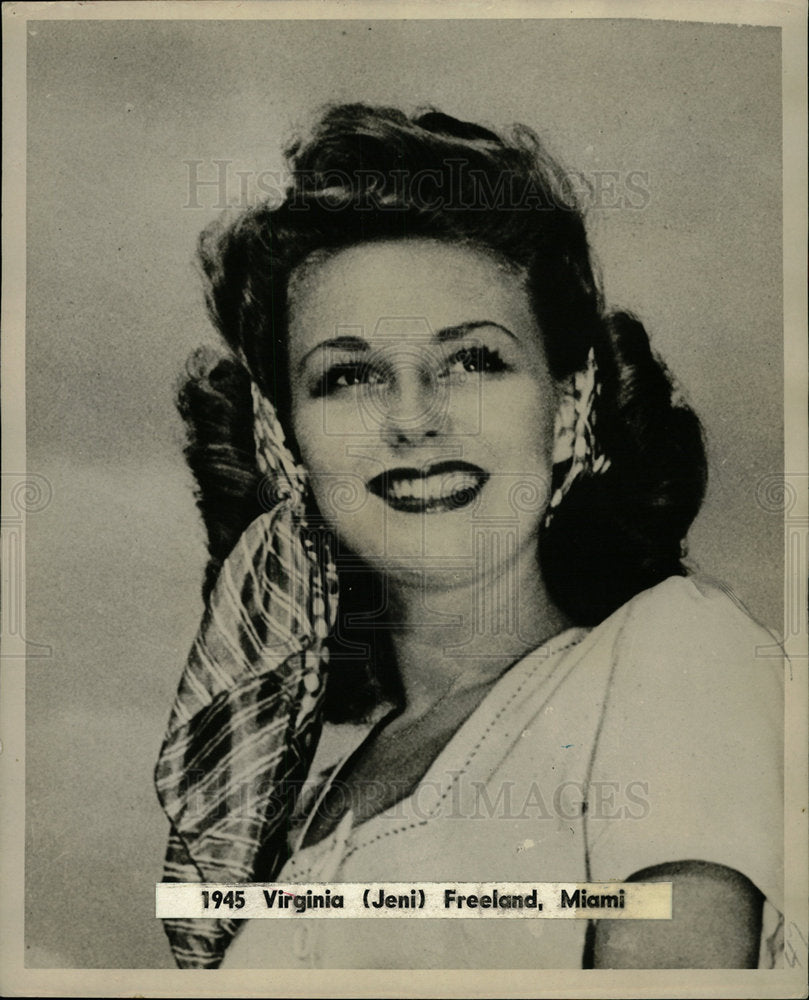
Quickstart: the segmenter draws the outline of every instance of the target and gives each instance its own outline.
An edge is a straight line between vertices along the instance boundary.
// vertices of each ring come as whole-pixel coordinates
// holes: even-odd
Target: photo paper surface
[[[371,995],[531,995],[803,996],[806,976],[806,590],[805,7],[774,3],[739,5],[478,5],[93,3],[5,6],[3,606],[3,987],[11,995]]]

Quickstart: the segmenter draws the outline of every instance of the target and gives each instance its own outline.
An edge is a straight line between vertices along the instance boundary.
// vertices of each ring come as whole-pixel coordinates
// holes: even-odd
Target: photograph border
[[[144,2],[8,3],[3,6],[4,89],[2,345],[3,527],[12,508],[10,488],[26,476],[25,411],[25,287],[26,25],[39,19],[182,20],[362,19],[619,18],[772,25],[781,27],[783,40],[784,368],[785,475],[783,486],[785,553],[785,644],[789,662],[786,708],[785,861],[787,900],[785,919],[786,964],[783,970],[647,970],[590,972],[554,970],[445,970],[193,971],[142,969],[24,969],[25,694],[22,661],[3,653],[0,711],[0,791],[5,804],[0,820],[0,991],[6,995],[81,996],[352,996],[445,996],[806,997],[807,948],[809,944],[809,870],[807,858],[807,663],[806,606],[809,535],[807,401],[807,296],[805,279],[807,216],[806,5],[760,0],[737,2],[583,2],[542,4],[510,1],[496,7],[482,3],[356,2],[335,0],[261,3]]]

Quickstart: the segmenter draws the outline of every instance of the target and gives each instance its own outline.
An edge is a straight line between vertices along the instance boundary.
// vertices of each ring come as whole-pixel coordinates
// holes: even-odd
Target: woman
[[[262,205],[205,233],[200,247],[211,313],[230,351],[226,357],[197,356],[180,397],[211,555],[205,586],[206,612],[183,678],[157,772],[158,790],[172,825],[165,875],[168,880],[322,882],[666,880],[674,884],[672,921],[386,921],[167,921],[176,960],[184,966],[441,967],[753,967],[777,962],[780,902],[780,678],[755,649],[771,641],[722,590],[686,574],[683,541],[703,498],[706,473],[700,423],[679,398],[637,319],[606,310],[591,264],[583,220],[561,172],[531,132],[519,127],[509,139],[434,111],[410,118],[393,109],[351,105],[328,109],[308,140],[291,148],[292,182],[281,206]]]

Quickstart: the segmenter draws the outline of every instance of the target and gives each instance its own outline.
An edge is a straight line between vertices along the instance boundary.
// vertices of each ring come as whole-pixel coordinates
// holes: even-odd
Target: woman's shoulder
[[[614,641],[615,684],[625,683],[637,689],[684,689],[683,693],[693,701],[698,692],[723,691],[729,699],[735,690],[743,700],[750,702],[764,696],[766,701],[780,700],[783,681],[783,653],[776,638],[751,616],[740,600],[727,585],[704,577],[670,577],[658,585],[640,593],[604,624]]]
[[[781,839],[783,743],[783,655],[773,635],[753,620],[730,590],[710,580],[689,577],[670,579],[632,599],[611,623],[611,673],[590,774],[592,783],[632,780],[643,789],[646,806],[638,822],[602,822],[600,817],[590,816],[591,849],[596,878],[612,872],[624,877],[642,868],[687,858],[728,866],[745,875],[778,906],[781,896]]]
[[[634,626],[641,626],[646,623],[653,628],[662,626],[680,631],[683,624],[699,627],[702,632],[730,628],[743,638],[755,637],[755,641],[773,645],[775,641],[771,633],[755,620],[733,589],[722,581],[702,575],[671,576],[655,586],[641,592],[624,605],[621,611],[631,614]]]
[[[593,767],[598,774],[640,773],[658,786],[657,816],[663,815],[661,786],[680,788],[671,801],[690,802],[690,813],[706,818],[706,810],[722,811],[722,801],[733,811],[752,798],[763,808],[762,823],[773,823],[771,808],[777,808],[783,762],[784,657],[774,637],[751,618],[730,591],[711,581],[691,577],[669,579],[631,600],[612,627],[610,679],[607,686]]]

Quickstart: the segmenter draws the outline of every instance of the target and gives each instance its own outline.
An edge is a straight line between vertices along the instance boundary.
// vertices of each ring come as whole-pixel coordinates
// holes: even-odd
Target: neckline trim
[[[572,626],[545,641],[509,666],[498,678],[477,706],[461,724],[431,763],[413,790],[406,796],[354,826],[351,810],[337,823],[340,828],[350,812],[352,816],[352,826],[346,829],[342,841],[344,861],[360,848],[384,835],[388,836],[410,827],[429,823],[435,812],[435,808],[426,817],[413,821],[408,814],[408,806],[430,779],[442,789],[436,804],[437,808],[472,762],[478,749],[502,714],[519,695],[534,673],[535,660],[539,659],[548,664],[561,654],[579,645],[593,629],[581,626]],[[371,722],[360,724],[363,730],[361,736],[335,764],[317,795],[295,839],[296,845],[291,858],[297,859],[310,853],[313,858],[324,849],[335,850],[338,845],[331,833],[313,844],[301,846],[317,810],[343,766],[362,744],[383,716],[374,716]],[[464,760],[463,767],[453,770],[451,781],[431,778],[446,762],[447,757],[457,754],[460,746]],[[395,811],[406,815],[399,817],[399,822],[384,833],[358,840],[359,836]],[[544,681],[549,681],[562,661],[557,659],[549,669]],[[504,702],[497,707],[498,699]]]

